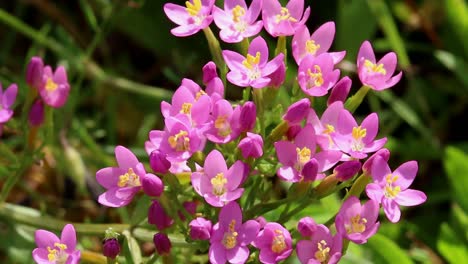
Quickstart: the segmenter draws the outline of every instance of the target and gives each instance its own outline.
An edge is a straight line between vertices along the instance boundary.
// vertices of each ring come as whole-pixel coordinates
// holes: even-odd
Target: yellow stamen
[[[384,75],[386,75],[386,71],[383,64],[382,63],[377,65],[368,60],[365,60],[364,65],[367,68],[368,72],[378,73]]]
[[[48,78],[46,82],[45,88],[48,92],[52,92],[56,90],[58,88],[58,84],[53,81],[52,78]]]
[[[314,255],[315,259],[321,263],[327,263],[327,262],[329,259],[330,248],[325,246],[327,246],[327,245],[326,241],[322,240],[318,243],[317,244],[318,250],[316,251]]]
[[[65,244],[61,243],[54,243],[54,246],[57,247],[62,250],[66,250],[67,248],[67,246]]]
[[[181,108],[180,113],[189,115],[191,112],[192,104],[190,103],[183,103],[182,107]]]
[[[361,126],[357,126],[359,127],[353,127],[352,133],[352,137],[356,140],[360,140],[364,138],[366,135],[366,129],[361,128]]]
[[[237,238],[238,234],[235,230],[235,227],[236,221],[234,220],[233,219],[229,225],[229,231],[227,232],[225,232],[222,242],[226,249],[230,249],[234,248],[237,244]]]
[[[236,5],[232,10],[233,20],[236,24],[237,23],[241,21],[240,18],[244,16],[246,13],[245,9],[239,5]]]
[[[242,63],[247,69],[251,70],[256,66],[259,64],[260,60],[260,52],[256,52],[256,53],[255,57],[249,54],[247,54],[246,58]]]
[[[297,155],[299,163],[302,165],[306,163],[310,160],[311,156],[311,150],[309,148],[305,147],[301,148],[303,149],[297,148],[296,149]]]
[[[315,44],[315,41],[313,40],[307,40],[306,43],[306,51],[310,54],[315,55],[318,49],[320,49],[320,44]]]
[[[310,80],[311,78],[314,82],[314,86],[317,87],[322,86],[324,82],[324,80],[322,74],[321,67],[318,65],[314,65],[314,72],[312,72],[309,68],[307,71],[308,76],[309,74]]]
[[[280,253],[285,250],[287,246],[285,240],[285,238],[281,230],[275,230],[275,235],[272,242],[271,249],[272,251],[276,253]]]
[[[49,247],[47,247],[48,253],[48,258],[49,262],[53,262],[55,261],[57,257],[56,258],[57,251],[56,249],[52,249]]]
[[[333,125],[327,124],[326,123],[326,128],[323,133],[327,134],[331,134],[331,133],[335,132],[335,129]]]
[[[225,137],[229,135],[232,131],[226,116],[222,115],[224,116],[219,116],[215,121],[215,127],[218,131],[218,135],[222,137]]]
[[[280,12],[281,13],[276,15],[276,19],[275,21],[276,23],[280,23],[282,21],[287,20],[293,22],[297,22],[297,19],[296,19],[290,15],[289,11],[286,7],[282,7]]]
[[[386,185],[384,191],[384,193],[385,197],[390,198],[395,198],[401,191],[401,187],[399,186],[393,186],[394,183],[398,180],[398,176],[393,176],[392,174],[388,174],[386,177]]]
[[[185,2],[186,6],[186,11],[192,16],[197,16],[199,12],[201,9],[202,5],[201,0],[193,0],[193,4],[189,1],[187,1]]]
[[[227,178],[225,178],[223,173],[218,173],[215,177],[210,180],[212,181],[210,181],[213,187],[213,194],[217,196],[220,196],[227,192],[225,185],[227,184]]]
[[[200,90],[200,91],[196,93],[196,95],[195,100],[198,101],[199,100],[201,96],[206,95],[206,94],[207,93],[202,90]]]
[[[181,130],[178,134],[171,136],[168,138],[168,142],[171,147],[177,151],[185,151],[189,150],[190,146],[190,140],[188,136],[188,132],[183,130]],[[183,140],[182,141],[182,142],[179,141]]]
[[[139,176],[135,174],[132,168],[129,168],[127,172],[127,173],[124,174],[119,176],[119,180],[117,184],[120,187],[132,187],[141,186],[140,179],[139,181]]]
[[[362,217],[358,214],[356,215],[349,220],[351,220],[351,224],[346,229],[348,234],[355,233],[361,233],[365,231],[366,229],[367,218],[360,218]]]

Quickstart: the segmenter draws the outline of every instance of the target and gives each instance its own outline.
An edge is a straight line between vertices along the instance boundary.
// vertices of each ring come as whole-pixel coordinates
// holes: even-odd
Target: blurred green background
[[[3,88],[16,81],[20,88],[14,116],[21,116],[21,105],[28,91],[25,81],[25,68],[31,55],[41,55],[48,65],[62,64],[68,68],[72,91],[66,107],[55,116],[55,140],[51,138],[52,147],[44,158],[55,164],[52,168],[34,166],[24,174],[8,199],[9,203],[24,206],[13,209],[33,216],[39,213],[74,222],[117,222],[131,217],[121,210],[107,210],[97,205],[95,199],[100,191],[94,180],[94,171],[113,164],[113,147],[118,144],[130,147],[143,159],[147,159],[143,147],[149,130],[163,126],[159,108],[161,100],[168,100],[183,78],[191,78],[201,83],[201,67],[211,59],[203,33],[182,39],[171,35],[169,31],[173,26],[161,9],[165,1],[84,0],[68,1],[36,0],[22,0],[0,2],[0,78]],[[337,30],[333,50],[347,50],[346,61],[339,66],[353,78],[353,94],[360,85],[353,68],[359,45],[366,39],[371,41],[379,57],[392,49],[398,54],[400,70],[404,71],[404,77],[398,85],[385,92],[369,94],[364,103],[357,111],[358,115],[374,111],[379,113],[382,135],[388,135],[392,169],[409,160],[418,160],[419,172],[412,188],[425,191],[429,200],[418,208],[405,208],[401,222],[395,225],[383,220],[378,235],[363,246],[351,246],[343,263],[461,263],[468,258],[468,4],[462,0],[354,0],[320,1],[305,1],[312,8],[308,24],[311,33],[324,22],[335,21]],[[1,206],[0,211],[0,236],[12,239],[0,239],[0,263],[31,263],[30,252],[34,245],[31,235],[33,228]],[[21,145],[17,136],[24,134],[16,120],[7,127],[0,141],[13,150]],[[99,239],[91,236],[82,240],[82,246],[99,252]],[[7,158],[0,156],[0,183],[11,171]],[[241,89],[228,86],[226,95],[231,99],[240,99]],[[210,27],[217,33],[213,23]],[[26,207],[36,208],[30,212]],[[233,48],[223,43],[222,47]]]

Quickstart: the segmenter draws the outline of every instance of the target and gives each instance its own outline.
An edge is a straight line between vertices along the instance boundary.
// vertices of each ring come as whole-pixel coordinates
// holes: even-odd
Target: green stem
[[[265,134],[265,126],[264,113],[264,109],[265,105],[264,104],[263,93],[263,89],[253,89],[253,96],[254,102],[257,108],[257,115],[260,122],[260,132],[263,137]]]
[[[352,113],[357,109],[362,102],[366,95],[369,91],[371,88],[367,86],[362,86],[352,97],[347,100],[345,104],[345,108],[346,108]]]
[[[287,52],[286,45],[286,36],[279,36],[277,41],[277,45],[275,51],[275,56],[276,56],[281,53],[285,54],[284,55],[285,63],[286,63]]]
[[[207,40],[210,52],[215,63],[220,70],[220,77],[223,81],[224,86],[226,87],[226,78],[227,68],[223,58],[221,48],[218,40],[215,36],[210,28],[211,27],[207,27],[203,29],[203,31]]]
[[[247,54],[248,52],[248,48],[249,50],[250,43],[248,38],[244,38],[240,44],[240,50],[241,54]]]
[[[363,175],[359,176],[352,186],[350,190],[346,195],[344,199],[345,200],[349,198],[351,196],[355,196],[359,198],[361,194],[365,189],[365,188],[370,181],[371,181],[371,177],[365,174],[361,174]]]

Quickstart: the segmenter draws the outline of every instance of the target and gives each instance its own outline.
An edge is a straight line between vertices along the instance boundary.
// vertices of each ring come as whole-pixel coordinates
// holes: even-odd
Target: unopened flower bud
[[[357,160],[350,160],[352,161],[347,161],[335,167],[333,172],[338,180],[341,181],[345,181],[350,179],[360,171],[361,167],[361,163]]]
[[[158,200],[153,200],[148,213],[148,223],[153,224],[160,230],[164,230],[164,229],[169,227],[173,224],[174,220],[169,216],[167,214],[164,209],[161,205]]]
[[[283,115],[282,119],[286,121],[291,125],[296,125],[300,123],[308,114],[310,109],[310,101],[308,98],[304,98],[289,106],[285,115]]]
[[[44,65],[43,60],[39,57],[34,56],[36,57],[32,57],[27,67],[26,77],[26,81],[28,85],[35,89],[39,89],[39,86],[41,86],[43,79],[43,71]]]
[[[41,99],[36,99],[31,107],[28,118],[29,122],[31,126],[41,126],[44,121],[44,104],[42,100]]]
[[[152,151],[149,157],[150,166],[155,173],[161,173],[163,174],[168,172],[170,167],[171,167],[171,163],[167,160],[166,154],[163,153],[158,150],[153,150],[155,151]]]
[[[305,217],[299,220],[297,228],[300,234],[304,237],[309,237],[313,235],[317,228],[317,225],[315,221],[310,217]]]
[[[249,131],[250,131],[255,127],[256,117],[256,107],[254,103],[250,101],[246,101],[248,102],[245,102],[241,109],[240,118],[240,130],[244,132]]]
[[[294,139],[298,133],[302,130],[302,127],[299,125],[294,125],[289,127],[286,133],[288,140],[294,140]]]
[[[384,148],[382,149],[381,149],[375,153],[370,157],[366,160],[362,166],[362,169],[364,174],[369,175],[371,172],[372,165],[374,160],[376,156],[381,156],[387,163],[388,161],[390,156],[390,152],[388,149]]]
[[[241,151],[242,155],[246,159],[250,157],[254,158],[258,158],[262,156],[263,154],[263,140],[261,136],[253,133],[247,132],[247,137],[243,138],[239,143],[238,147]]]
[[[304,182],[313,181],[317,180],[318,174],[318,163],[316,159],[314,158],[313,158],[307,162],[304,166],[302,170],[303,180]]]
[[[278,88],[282,85],[285,79],[286,71],[284,61],[275,71],[268,76],[266,76],[270,78],[270,82],[268,85],[269,87]]]
[[[148,173],[143,177],[141,179],[141,183],[143,190],[147,196],[153,196],[157,197],[160,196],[164,189],[164,185],[161,179],[157,176],[153,174]]]
[[[190,237],[195,240],[207,240],[211,238],[212,223],[211,221],[201,217],[197,217],[197,218],[191,221],[189,225],[190,229]]]
[[[257,221],[259,224],[261,229],[267,224],[267,220],[262,216],[260,216],[256,218],[255,221]]]
[[[159,255],[169,255],[171,250],[172,245],[171,242],[166,234],[162,233],[156,233],[153,238],[153,241],[155,245],[156,250]]]
[[[209,62],[203,66],[202,70],[203,72],[203,82],[205,85],[209,83],[212,79],[218,77],[216,66],[216,64],[212,61]]]
[[[103,241],[103,255],[111,259],[115,259],[119,254],[121,249],[118,240],[115,238],[111,238]]]
[[[350,90],[352,83],[351,79],[346,76],[336,83],[336,84],[332,89],[332,90],[327,102],[327,106],[328,106],[337,101],[345,102]]]

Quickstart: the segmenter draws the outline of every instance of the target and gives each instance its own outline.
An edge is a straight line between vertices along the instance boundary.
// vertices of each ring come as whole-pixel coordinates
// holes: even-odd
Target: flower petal
[[[115,149],[115,154],[117,162],[120,168],[126,169],[126,170],[130,168],[134,168],[139,162],[135,155],[128,149],[122,146],[117,146]]]
[[[407,206],[414,206],[419,205],[423,203],[427,200],[427,197],[424,192],[416,190],[411,189],[407,189],[399,193],[395,199],[396,203],[400,205]]]
[[[40,229],[35,232],[35,241],[38,248],[46,248],[49,246],[53,246],[55,242],[56,243],[59,243],[60,241],[58,237],[53,233],[49,231]]]
[[[61,234],[61,243],[64,243],[67,247],[67,252],[72,252],[75,250],[76,246],[76,232],[74,227],[72,224],[68,224],[64,226],[64,227]]]

